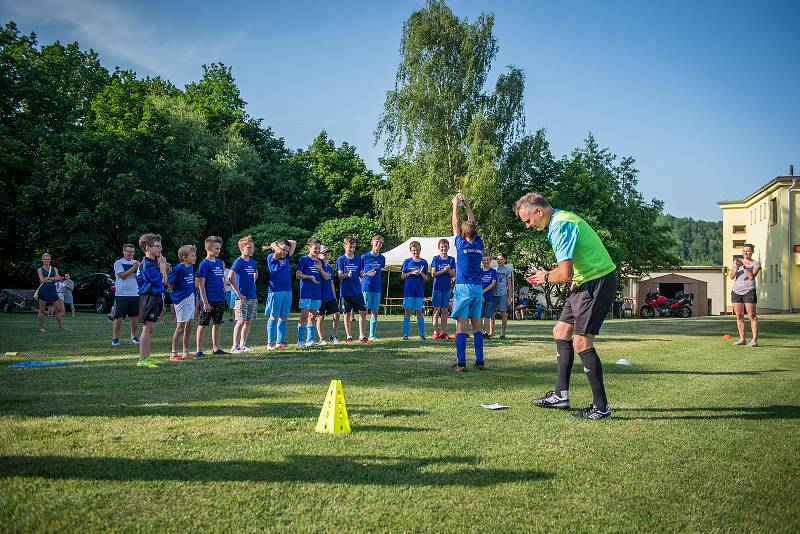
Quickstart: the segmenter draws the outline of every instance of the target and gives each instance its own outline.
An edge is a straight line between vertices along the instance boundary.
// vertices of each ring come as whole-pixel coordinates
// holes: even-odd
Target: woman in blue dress
[[[46,309],[48,305],[52,305],[54,310],[54,314],[60,330],[64,331],[63,314],[63,303],[59,298],[55,283],[61,280],[57,269],[51,265],[51,258],[50,254],[46,253],[42,255],[42,266],[37,269],[37,273],[40,284],[38,291],[38,302],[39,306],[38,317],[39,332],[46,332],[44,325],[44,318]]]

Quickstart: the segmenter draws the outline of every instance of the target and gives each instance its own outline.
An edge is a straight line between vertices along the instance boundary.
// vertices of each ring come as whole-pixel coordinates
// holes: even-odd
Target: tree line
[[[323,130],[307,148],[291,149],[262,120],[249,116],[230,67],[217,62],[204,66],[201,79],[180,88],[162,77],[140,78],[134,71],[102,67],[97,52],[58,42],[40,45],[35,34],[22,35],[12,21],[0,30],[0,184],[5,195],[0,196],[0,277],[3,285],[30,284],[31,272],[44,250],[54,255],[57,264],[78,274],[108,269],[123,243],[134,242],[144,232],[161,233],[168,258],[184,243],[202,244],[204,235],[219,235],[230,245],[240,235],[252,233],[260,246],[280,236],[302,239],[314,235],[335,246],[346,235],[384,234],[388,247],[411,236],[449,235],[449,199],[459,190],[471,197],[487,249],[506,251],[520,272],[534,266],[550,267],[555,261],[543,234],[524,229],[510,207],[525,191],[539,191],[556,206],[577,212],[596,228],[623,274],[640,274],[682,263],[670,220],[663,216],[663,202],[644,198],[637,188],[638,174],[633,157],[617,157],[591,134],[568,155],[553,155],[544,129],[526,130],[523,96],[526,74],[510,65],[491,83],[493,61],[499,48],[493,34],[494,16],[486,13],[473,21],[458,18],[443,0],[431,0],[411,14],[404,24],[395,84],[386,93],[384,112],[378,117],[374,139],[385,147],[381,173],[370,171],[351,144],[334,142]],[[230,260],[237,254],[235,247],[226,246]]]

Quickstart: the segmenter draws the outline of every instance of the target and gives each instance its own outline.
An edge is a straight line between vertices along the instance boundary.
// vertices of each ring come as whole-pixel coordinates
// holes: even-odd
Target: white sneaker
[[[239,348],[243,352],[250,352],[254,349],[248,345],[246,344]]]
[[[334,345],[338,345],[340,342],[338,338],[339,337],[334,336],[332,339],[332,344]]]
[[[323,339],[324,340],[320,340],[318,343],[319,346],[324,346],[328,345],[328,343],[327,341]]]
[[[238,354],[242,352],[243,352],[240,347],[236,346],[232,346],[230,350],[230,353],[233,354]]]
[[[297,348],[301,348],[300,349],[307,347],[306,346],[305,342],[301,341],[300,340],[297,344]]]
[[[314,340],[305,343],[306,347],[313,347],[317,345],[317,344]]]
[[[271,343],[267,345],[267,350],[274,350],[276,349],[276,345],[275,343]]]
[[[132,337],[129,342],[135,345],[141,344],[140,343],[140,341],[138,337]]]

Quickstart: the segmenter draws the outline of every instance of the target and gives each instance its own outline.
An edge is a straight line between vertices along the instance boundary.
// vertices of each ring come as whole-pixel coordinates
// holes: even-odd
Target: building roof
[[[777,176],[742,200],[722,200],[717,202],[718,206],[723,206],[747,203],[759,196],[763,193],[773,188],[779,187],[783,184],[791,185],[792,181],[800,179],[798,176]]]

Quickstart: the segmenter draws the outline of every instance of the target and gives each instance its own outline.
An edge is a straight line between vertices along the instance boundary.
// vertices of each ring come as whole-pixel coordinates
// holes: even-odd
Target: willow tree
[[[496,243],[501,225],[499,219],[500,182],[498,169],[506,149],[524,129],[523,102],[524,76],[520,70],[510,67],[498,77],[492,90],[487,90],[488,80],[499,47],[492,33],[494,15],[481,14],[474,22],[457,18],[442,0],[429,0],[425,7],[414,12],[404,24],[394,90],[387,91],[384,109],[375,133],[376,142],[384,141],[389,187],[376,194],[376,205],[385,225],[399,236],[429,233],[447,233],[449,226],[449,197],[459,190],[475,199],[474,204],[484,237]]]

